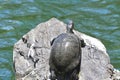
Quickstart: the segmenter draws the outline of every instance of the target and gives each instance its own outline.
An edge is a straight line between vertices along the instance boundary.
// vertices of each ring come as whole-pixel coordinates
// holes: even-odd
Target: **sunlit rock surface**
[[[46,22],[41,23],[36,27],[22,37],[14,46],[13,55],[14,67],[16,76],[16,80],[49,80],[49,76],[50,74],[49,69],[49,65],[50,47],[51,49],[50,42],[51,40],[60,34],[66,32],[66,24],[65,24],[61,21],[57,20],[56,18],[52,18]],[[116,79],[114,80],[120,79],[120,73],[119,71],[114,69],[112,65],[110,63],[110,59],[106,51],[106,49],[104,45],[98,39],[91,37],[87,35],[74,30],[74,33],[79,37],[85,40],[86,46],[85,48],[82,48],[82,60],[80,69],[81,69],[80,73],[79,74],[79,80],[111,80]]]

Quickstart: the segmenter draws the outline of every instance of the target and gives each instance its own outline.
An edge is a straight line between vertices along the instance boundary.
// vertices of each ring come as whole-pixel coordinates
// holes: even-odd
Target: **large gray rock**
[[[50,73],[49,70],[49,63],[48,65],[49,59],[51,46],[50,45],[50,41],[57,36],[62,33],[65,33],[66,31],[66,24],[60,21],[55,18],[53,18],[48,21],[40,24],[22,37],[14,46],[13,55],[14,67],[16,76],[16,80],[48,80],[49,78]],[[119,71],[115,72],[113,67],[110,63],[110,59],[108,55],[104,46],[99,40],[84,34],[74,30],[74,33],[79,37],[85,40],[86,46],[85,48],[82,48],[82,55],[81,70],[79,74],[79,80],[113,80],[113,78],[117,80],[120,76],[120,75]],[[116,74],[117,73],[119,74]]]

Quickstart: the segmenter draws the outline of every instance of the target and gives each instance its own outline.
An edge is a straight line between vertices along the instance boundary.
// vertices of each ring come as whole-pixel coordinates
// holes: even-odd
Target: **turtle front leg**
[[[86,44],[83,39],[79,41],[81,41],[81,47],[85,47],[86,45]]]

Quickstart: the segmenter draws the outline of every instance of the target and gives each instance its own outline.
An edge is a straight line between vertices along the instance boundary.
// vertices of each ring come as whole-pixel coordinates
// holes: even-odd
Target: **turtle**
[[[63,33],[59,35],[51,41],[51,49],[49,61],[50,69],[50,74],[51,72],[50,79],[53,80],[78,80],[78,76],[77,75],[79,74],[81,62],[81,47],[85,47],[85,44],[83,39],[81,39],[76,35],[75,35],[73,31],[74,25],[73,21],[69,21],[69,22],[66,27],[67,30],[66,33]]]

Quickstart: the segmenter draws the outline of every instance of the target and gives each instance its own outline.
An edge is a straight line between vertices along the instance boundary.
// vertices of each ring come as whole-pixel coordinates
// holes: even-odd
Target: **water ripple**
[[[8,60],[4,58],[0,57],[0,65],[3,63],[8,63]]]
[[[7,39],[3,38],[5,39],[0,39],[1,45],[0,43],[0,48],[11,46],[16,42],[16,39],[12,38],[14,39],[10,38],[5,38]]]
[[[84,7],[80,8],[81,11],[90,12],[100,14],[104,14],[104,15],[112,13],[111,12],[111,11],[107,9],[97,8],[93,8]]]
[[[3,80],[10,80],[11,75],[11,71],[5,68],[1,69],[0,70],[0,79]]]

